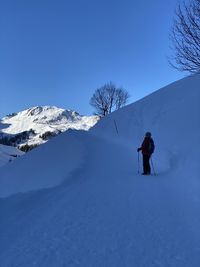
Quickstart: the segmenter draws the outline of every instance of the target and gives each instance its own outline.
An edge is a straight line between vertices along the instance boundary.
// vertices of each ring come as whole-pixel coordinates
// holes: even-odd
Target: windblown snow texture
[[[33,266],[54,267],[75,266],[100,267],[104,266],[113,267],[200,267],[200,261],[200,207],[199,146],[200,127],[199,120],[200,108],[199,104],[200,94],[199,86],[200,82],[200,76],[192,76],[172,84],[150,95],[145,98],[114,113],[102,120],[89,132],[81,131],[72,131],[64,133],[10,164],[0,168],[0,237],[0,251],[1,267],[22,267]],[[137,154],[136,150],[142,141],[144,133],[148,130],[152,132],[156,147],[153,160],[157,176],[142,176],[137,174]],[[117,134],[114,119],[118,129]]]

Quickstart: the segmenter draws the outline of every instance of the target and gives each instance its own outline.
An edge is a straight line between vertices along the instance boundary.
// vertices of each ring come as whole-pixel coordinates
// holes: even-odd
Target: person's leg
[[[148,161],[147,156],[143,154],[143,174],[147,174],[148,166]]]
[[[151,174],[151,169],[149,159],[150,161],[150,156],[148,155],[143,155],[143,174]]]
[[[147,165],[146,166],[147,174],[151,174],[150,160],[150,156],[147,156],[147,164],[146,162]]]

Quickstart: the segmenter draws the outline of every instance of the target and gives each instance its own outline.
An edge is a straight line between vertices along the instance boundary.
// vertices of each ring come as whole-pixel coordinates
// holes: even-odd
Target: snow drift
[[[14,193],[31,191],[55,186],[59,184],[65,180],[71,172],[80,166],[83,161],[85,152],[81,143],[76,136],[78,133],[73,132],[69,131],[69,132],[62,134],[59,139],[55,138],[51,140],[48,145],[45,144],[39,147],[23,156],[23,159],[19,158],[10,164],[2,167],[1,172],[1,177],[0,196],[6,196],[10,195]]]

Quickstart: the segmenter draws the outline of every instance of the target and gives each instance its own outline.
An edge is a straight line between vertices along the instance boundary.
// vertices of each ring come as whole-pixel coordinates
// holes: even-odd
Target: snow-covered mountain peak
[[[10,115],[5,118],[10,119],[15,117],[16,120],[16,116],[18,117],[31,117],[31,119],[29,118],[29,120],[35,121],[40,120],[41,123],[41,120],[48,122],[49,122],[53,119],[55,120],[53,121],[58,121],[64,117],[65,117],[65,119],[73,121],[80,117],[79,113],[75,112],[77,111],[71,111],[73,110],[59,108],[55,106],[35,106],[25,110],[18,113],[13,113],[15,114],[10,116]]]
[[[55,106],[35,106],[28,109],[24,110],[20,112],[9,115],[2,119],[2,124],[7,126],[0,131],[4,134],[15,135],[20,133],[27,132],[26,138],[18,143],[19,146],[25,145],[29,145],[34,146],[45,142],[52,136],[54,136],[69,129],[88,130],[100,119],[96,116],[83,116],[76,112],[68,109],[59,108]]]

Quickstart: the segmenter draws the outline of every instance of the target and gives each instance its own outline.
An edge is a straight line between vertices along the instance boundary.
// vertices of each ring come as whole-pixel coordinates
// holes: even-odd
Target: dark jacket
[[[138,151],[142,150],[142,154],[144,155],[148,155],[149,156],[153,153],[154,147],[154,143],[152,138],[150,137],[145,137],[142,144],[140,148],[138,148]]]

